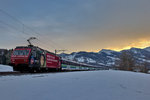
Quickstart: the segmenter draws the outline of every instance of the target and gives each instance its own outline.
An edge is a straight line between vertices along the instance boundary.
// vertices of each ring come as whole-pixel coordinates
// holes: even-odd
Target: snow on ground
[[[40,74],[29,75],[13,76],[0,76],[0,100],[150,100],[150,74],[137,73],[133,72],[117,71],[109,70],[107,71],[89,71],[60,73]]]
[[[12,72],[13,70],[14,69],[10,66],[4,65],[0,65],[0,72]]]

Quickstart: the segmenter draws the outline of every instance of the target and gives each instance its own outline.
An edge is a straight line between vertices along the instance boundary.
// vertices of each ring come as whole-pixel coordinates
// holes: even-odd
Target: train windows
[[[39,60],[42,54],[42,52],[38,51],[36,53],[37,55],[37,57]]]
[[[17,55],[15,56],[20,55],[28,55],[29,54],[29,50],[15,50],[13,53],[13,55]]]
[[[31,55],[32,57],[36,57],[36,51],[33,51]]]

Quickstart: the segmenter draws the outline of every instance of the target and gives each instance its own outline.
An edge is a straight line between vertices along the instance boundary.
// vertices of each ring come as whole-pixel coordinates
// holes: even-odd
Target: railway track
[[[18,72],[0,72],[0,76],[13,75],[18,75],[22,73]]]
[[[18,71],[12,72],[0,72],[0,76],[4,76],[15,75],[30,75],[43,74],[53,73],[57,73],[70,72],[81,71],[79,70],[61,70],[63,71],[58,71],[60,72],[56,71],[44,72],[37,72],[33,73],[25,72],[16,72]]]

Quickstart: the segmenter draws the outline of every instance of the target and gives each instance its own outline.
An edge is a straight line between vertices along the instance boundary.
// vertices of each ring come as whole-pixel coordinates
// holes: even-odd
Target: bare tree
[[[129,51],[123,51],[121,55],[120,56],[119,69],[124,70],[128,70],[132,71],[134,66],[135,66],[135,61],[133,56],[131,52]]]

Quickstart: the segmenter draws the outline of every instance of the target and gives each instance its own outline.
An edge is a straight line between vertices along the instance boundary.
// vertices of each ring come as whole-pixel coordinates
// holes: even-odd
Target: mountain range
[[[61,59],[65,59],[73,61],[76,61],[82,63],[84,63],[96,66],[102,66],[113,67],[115,64],[115,62],[120,60],[120,56],[123,51],[128,51],[132,53],[134,58],[135,58],[136,65],[137,64],[141,64],[148,63],[150,66],[150,47],[148,47],[143,49],[137,48],[133,48],[126,50],[119,51],[119,52],[117,51],[105,49],[100,50],[102,51],[96,52],[85,52],[87,51],[74,52],[70,54],[63,53],[59,55],[63,58]]]

